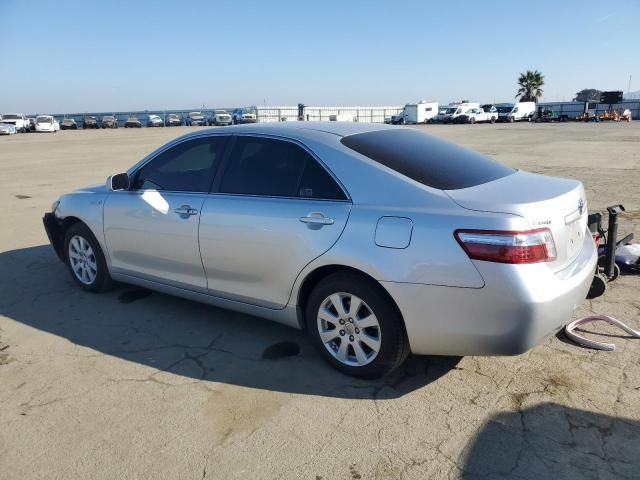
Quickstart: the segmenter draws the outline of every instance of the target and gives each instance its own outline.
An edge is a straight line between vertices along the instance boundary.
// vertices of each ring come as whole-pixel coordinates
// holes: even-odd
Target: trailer
[[[427,123],[437,115],[438,111],[438,102],[432,102],[420,101],[422,102],[406,104],[404,108],[404,115],[403,119],[405,124],[412,124]]]

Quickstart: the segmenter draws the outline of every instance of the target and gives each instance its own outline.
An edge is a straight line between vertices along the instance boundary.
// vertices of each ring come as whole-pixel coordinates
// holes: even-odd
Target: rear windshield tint
[[[516,171],[482,155],[413,129],[398,128],[400,129],[374,131],[345,137],[340,141],[347,147],[414,180],[430,187],[445,190],[453,190],[471,187],[485,183],[510,175]]]

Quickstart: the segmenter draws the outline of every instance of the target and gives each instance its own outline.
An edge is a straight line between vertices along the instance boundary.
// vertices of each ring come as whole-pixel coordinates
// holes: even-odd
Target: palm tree
[[[522,102],[532,101],[536,102],[543,94],[542,86],[544,85],[544,75],[540,72],[536,70],[534,71],[528,70],[524,73],[521,73],[518,79],[519,88],[516,95]]]

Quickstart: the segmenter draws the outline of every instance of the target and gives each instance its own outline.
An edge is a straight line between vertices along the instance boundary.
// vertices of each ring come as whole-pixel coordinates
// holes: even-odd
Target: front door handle
[[[188,217],[194,215],[198,213],[197,209],[192,208],[190,205],[183,205],[180,207],[175,209],[174,212],[182,217]]]
[[[310,212],[307,216],[298,218],[301,222],[314,225],[330,225],[334,224],[334,220],[332,218],[326,217],[320,212]]]

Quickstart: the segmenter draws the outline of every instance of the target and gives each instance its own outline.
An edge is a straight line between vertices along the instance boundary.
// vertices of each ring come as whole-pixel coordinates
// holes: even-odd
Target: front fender
[[[98,189],[86,189],[77,191],[64,195],[60,198],[60,202],[54,214],[62,225],[71,218],[76,218],[86,224],[90,229],[98,241],[103,252],[108,265],[110,264],[104,236],[103,223],[103,214],[104,204],[109,192]]]

